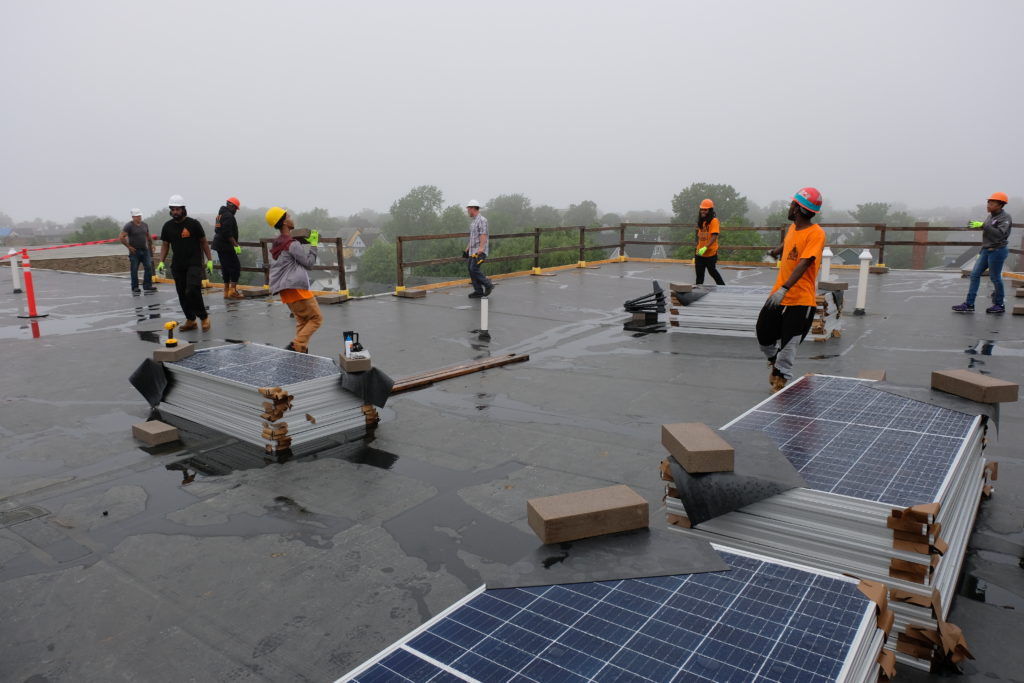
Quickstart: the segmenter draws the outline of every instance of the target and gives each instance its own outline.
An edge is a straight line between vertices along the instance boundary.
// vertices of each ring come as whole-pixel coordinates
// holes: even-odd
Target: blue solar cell
[[[408,660],[408,653],[430,658],[443,666],[481,681],[685,681],[701,678],[716,681],[784,680],[829,681],[841,670],[862,623],[873,607],[854,583],[742,555],[722,553],[731,571],[629,580],[488,591],[468,601],[357,675],[357,681],[402,680],[381,675],[414,675],[415,680],[438,680],[446,672]]]
[[[731,423],[729,429],[761,431],[770,435],[812,489],[901,506],[907,506],[935,500],[950,468],[973,423],[973,416],[872,388],[872,382],[849,378],[808,376]]]

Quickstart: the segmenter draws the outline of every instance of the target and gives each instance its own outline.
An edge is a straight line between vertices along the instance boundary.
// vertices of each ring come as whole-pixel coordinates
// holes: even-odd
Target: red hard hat
[[[702,200],[700,204],[700,209],[709,209],[714,208],[714,202],[709,198],[705,198],[707,199]]]
[[[994,192],[987,200],[994,200],[999,201],[1005,204],[1008,203],[1008,197],[1007,193],[1003,192]]]
[[[801,189],[791,198],[804,208],[815,213],[820,212],[822,203],[822,195],[816,188],[810,187],[806,187]]]
[[[240,200],[236,197],[229,197],[226,202],[232,203],[236,208],[240,208]]]

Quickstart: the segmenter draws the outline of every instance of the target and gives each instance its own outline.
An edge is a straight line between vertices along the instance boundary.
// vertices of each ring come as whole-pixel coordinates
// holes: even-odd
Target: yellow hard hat
[[[265,217],[266,221],[271,227],[275,227],[282,217],[287,213],[286,209],[276,206],[270,208],[266,213]]]

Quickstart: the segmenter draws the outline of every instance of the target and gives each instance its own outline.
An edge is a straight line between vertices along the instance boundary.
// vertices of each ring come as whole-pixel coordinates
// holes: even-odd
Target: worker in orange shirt
[[[769,379],[773,393],[782,389],[792,377],[796,350],[811,328],[816,309],[816,288],[817,274],[825,241],[825,231],[812,219],[821,211],[822,194],[811,186],[800,190],[792,197],[788,217],[792,222],[782,244],[768,252],[770,256],[781,259],[774,288],[760,312],[756,325],[757,340],[771,368]]]
[[[323,318],[314,294],[310,289],[309,270],[316,264],[319,233],[314,229],[307,238],[308,248],[290,234],[295,227],[290,214],[282,207],[272,207],[266,212],[265,220],[280,233],[270,246],[270,288],[272,293],[280,295],[281,301],[287,305],[295,318],[296,330],[294,338],[285,349],[307,354],[310,337],[321,325]]]
[[[724,281],[716,267],[720,230],[720,224],[715,214],[713,201],[709,198],[705,198],[700,204],[696,229],[697,233],[697,245],[694,260],[694,264],[696,275],[696,284],[700,285],[704,283],[705,269],[718,285],[725,285]]]

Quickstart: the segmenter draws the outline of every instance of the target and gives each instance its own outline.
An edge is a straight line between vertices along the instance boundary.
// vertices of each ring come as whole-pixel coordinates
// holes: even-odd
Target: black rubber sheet
[[[690,521],[693,526],[794,488],[806,487],[806,482],[789,461],[778,449],[771,437],[762,432],[729,430],[722,435],[735,450],[734,471],[698,474],[688,474],[672,456],[668,458],[675,485]]]
[[[129,381],[147,401],[152,408],[156,408],[163,398],[170,383],[170,379],[162,364],[147,357],[129,377]]]
[[[369,371],[354,373],[347,373],[341,369],[341,380],[342,388],[361,398],[365,403],[369,403],[378,407],[383,407],[386,403],[391,394],[394,382],[387,374],[373,366]]]
[[[730,570],[708,541],[661,527],[606,535],[559,544],[541,545],[510,566],[499,564],[485,565],[478,570],[489,588],[529,587],[542,585],[614,580]]]

